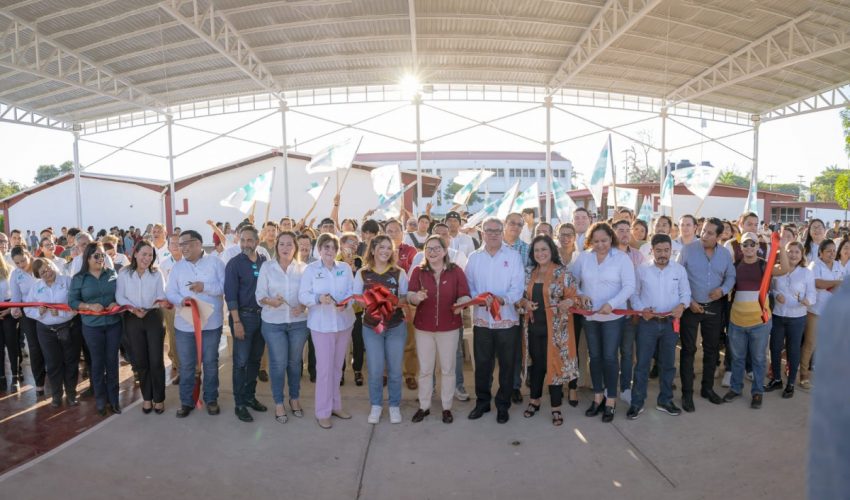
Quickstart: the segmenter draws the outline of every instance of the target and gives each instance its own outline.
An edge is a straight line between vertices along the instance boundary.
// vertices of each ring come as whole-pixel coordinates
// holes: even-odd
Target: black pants
[[[364,358],[363,327],[362,319],[363,313],[360,312],[355,314],[355,320],[352,331],[352,367],[355,372],[360,372],[362,369]]]
[[[72,334],[81,339],[81,346],[84,363],[89,372],[91,372],[91,355],[82,333],[82,324],[80,315],[76,315],[71,321]]]
[[[694,361],[696,350],[696,340],[699,329],[702,336],[703,358],[703,368],[701,388],[709,390],[713,389],[714,379],[714,372],[719,356],[720,335],[723,325],[723,303],[718,300],[704,306],[704,313],[697,314],[692,312],[689,308],[685,310],[681,320],[681,327],[680,338],[682,346],[680,356],[680,374],[683,395],[692,395],[694,382]]]
[[[549,341],[547,328],[545,326],[539,327],[532,325],[529,330],[528,347],[532,365],[530,368],[530,383],[531,381],[530,396],[531,399],[539,399],[542,397],[543,387],[547,370],[547,358]],[[549,391],[551,402],[551,406],[553,409],[561,406],[563,397],[563,390],[562,385],[549,385]]]
[[[12,383],[17,382],[20,373],[21,356],[18,329],[18,321],[9,313],[4,317],[0,323],[0,355],[0,366],[3,366],[5,354],[8,354],[9,363],[11,371]],[[0,375],[0,379],[5,379],[5,367]],[[0,390],[5,391],[7,387],[3,386]]]
[[[495,404],[497,408],[507,410],[510,406],[511,402],[510,398],[513,387],[515,350],[518,342],[519,330],[518,326],[502,329],[493,329],[476,326],[474,328],[473,348],[475,361],[475,377],[476,407],[489,407],[492,398],[491,383],[495,366],[495,360],[498,359],[499,369],[499,387],[495,397]]]
[[[76,397],[76,388],[79,372],[79,362],[81,337],[72,335],[69,321],[59,325],[46,325],[40,322],[36,322],[36,329],[39,343],[41,347],[46,366],[46,372],[50,383],[52,396],[54,400],[61,398],[64,388],[64,394],[71,398]]]
[[[29,357],[32,374],[36,387],[43,387],[45,382],[46,374],[44,359],[36,330],[36,321],[25,316],[21,316],[20,321],[20,326],[21,334],[25,336],[29,350]]]
[[[162,313],[158,308],[149,311],[142,319],[131,313],[127,313],[124,321],[125,329],[125,335],[130,344],[130,350],[133,354],[134,368],[138,373],[143,400],[157,403],[164,402],[165,396],[164,338],[165,334]]]
[[[308,351],[308,373],[311,379],[315,381],[316,375],[316,364],[315,349],[312,340],[312,335],[307,335]],[[345,365],[343,362],[343,377],[344,375],[344,369]]]

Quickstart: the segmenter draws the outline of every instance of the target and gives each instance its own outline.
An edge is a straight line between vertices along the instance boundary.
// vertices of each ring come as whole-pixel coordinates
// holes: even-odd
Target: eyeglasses
[[[91,255],[91,259],[92,258],[97,261],[100,261],[105,259],[105,254],[101,253],[95,253]]]
[[[188,247],[190,244],[200,240],[194,239],[190,239],[178,243],[178,246],[181,247]]]
[[[749,248],[755,247],[756,245],[756,243],[751,241],[747,241],[747,242],[742,243],[742,247]]]
[[[502,230],[500,229],[486,229],[483,231],[487,234],[494,235],[498,235],[502,233]]]
[[[560,239],[561,238],[575,238],[575,233],[563,233],[559,234]]]
[[[425,248],[426,251],[435,252],[443,250],[443,247],[441,246],[429,246]]]

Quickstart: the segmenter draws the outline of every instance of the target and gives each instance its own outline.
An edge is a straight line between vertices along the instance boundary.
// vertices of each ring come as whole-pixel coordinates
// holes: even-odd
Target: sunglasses
[[[756,245],[756,243],[751,241],[747,241],[747,242],[742,243],[742,247],[749,248],[755,247]]]
[[[92,258],[97,261],[104,260],[105,258],[105,254],[101,253],[96,253],[91,255]]]

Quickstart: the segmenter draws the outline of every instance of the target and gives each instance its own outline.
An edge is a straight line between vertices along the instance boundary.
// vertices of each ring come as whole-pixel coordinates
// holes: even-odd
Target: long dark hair
[[[533,239],[529,248],[528,265],[533,268],[537,268],[539,265],[534,257],[534,246],[541,241],[545,242],[549,248],[551,256],[551,261],[557,265],[562,265],[557,246],[555,244],[553,239],[547,235],[538,235]]]
[[[83,276],[89,272],[89,266],[88,262],[92,255],[99,250],[105,254],[105,250],[104,250],[102,245],[99,241],[95,241],[87,244],[84,251],[82,255],[82,261],[80,271],[76,274]],[[105,257],[104,260],[105,263]]]
[[[153,253],[153,259],[148,270],[152,273],[156,272],[156,268],[155,264],[157,256],[156,253],[156,249],[153,244],[149,240],[143,239],[136,243],[132,251],[131,258],[131,262],[129,268],[131,272],[137,271],[138,267],[138,263],[136,257],[136,253],[140,251],[144,246],[150,247]]]
[[[819,222],[825,229],[827,227],[822,220],[817,218],[812,220],[809,224],[806,232],[806,236],[804,244],[804,252],[807,256],[810,252],[811,254],[813,240],[811,234],[811,229],[815,222]]]

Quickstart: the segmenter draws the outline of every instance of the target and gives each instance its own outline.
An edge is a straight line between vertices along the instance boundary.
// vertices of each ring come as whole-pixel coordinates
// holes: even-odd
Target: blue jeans
[[[641,318],[637,327],[636,345],[637,349],[637,363],[634,373],[634,384],[631,397],[631,405],[639,408],[643,406],[647,395],[648,378],[651,362],[657,347],[660,385],[660,392],[656,402],[660,405],[666,405],[673,400],[672,384],[676,373],[675,365],[676,347],[678,340],[678,336],[673,330],[672,321],[668,320],[659,321],[655,319],[648,321]]]
[[[239,311],[239,315],[245,334],[243,339],[233,337],[232,356],[232,380],[235,406],[240,407],[246,406],[255,399],[257,378],[261,360],[265,347],[265,342],[261,332],[261,319],[259,311],[255,312],[247,311]],[[232,333],[233,325],[232,316],[228,316]]]
[[[806,316],[798,317],[785,317],[774,315],[772,319],[772,326],[770,334],[770,348],[773,379],[782,381],[781,362],[781,351],[785,346],[787,355],[787,361],[789,368],[788,384],[795,385],[796,379],[801,358],[802,339],[806,324]]]
[[[381,334],[377,334],[372,328],[365,324],[363,326],[363,339],[366,352],[366,359],[368,367],[368,381],[370,401],[372,406],[381,406],[383,401],[383,375],[386,367],[388,379],[388,398],[390,407],[398,407],[401,401],[402,387],[402,365],[407,333],[407,323],[403,322],[398,325],[384,330]]]
[[[288,378],[289,394],[291,400],[299,400],[304,347],[308,334],[307,322],[303,321],[291,323],[274,324],[263,321],[261,331],[269,350],[269,364],[271,379],[271,388],[275,404],[280,405],[284,404],[284,381]]]
[[[632,317],[627,317],[623,319],[622,337],[619,350],[620,358],[620,373],[619,386],[621,392],[632,387],[633,371],[634,367],[633,362],[634,347],[635,345],[636,325],[632,323]]]
[[[607,398],[617,398],[617,392],[619,369],[618,351],[621,343],[624,317],[610,321],[586,321],[584,326],[590,358],[590,370],[594,394],[607,393]]]
[[[194,386],[196,367],[198,360],[194,332],[176,329],[175,337],[180,365],[180,379],[179,392],[181,405],[190,407],[194,406],[192,394]],[[218,371],[219,353],[218,349],[223,328],[218,328],[202,331],[203,402],[208,403],[217,401],[218,397],[219,379]]]
[[[745,364],[748,354],[752,363],[753,379],[751,390],[751,395],[763,394],[766,363],[765,352],[767,347],[772,319],[766,323],[750,327],[742,327],[730,322],[729,326],[730,346],[732,350],[732,373],[730,387],[732,391],[741,394],[743,389],[743,380],[745,369]]]
[[[120,321],[111,325],[94,327],[83,324],[82,332],[89,349],[91,357],[91,384],[94,390],[97,409],[103,409],[108,402],[114,407],[118,407],[119,386],[118,373],[119,369],[118,354],[122,336],[122,325]]]

